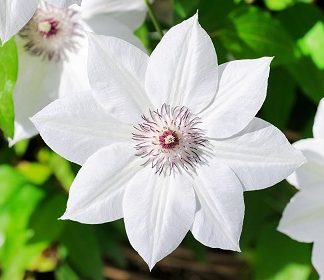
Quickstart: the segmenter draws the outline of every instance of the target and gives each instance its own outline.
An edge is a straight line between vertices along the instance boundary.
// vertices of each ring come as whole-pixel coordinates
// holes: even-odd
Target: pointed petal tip
[[[272,62],[274,58],[274,56],[265,56],[258,59],[263,60],[264,60],[266,64],[269,64],[269,67]]]
[[[70,215],[68,215],[67,211],[59,218],[57,219],[62,221],[66,220],[71,220]]]
[[[151,273],[153,268],[154,268],[155,264],[156,263],[152,264],[148,264],[149,270]]]

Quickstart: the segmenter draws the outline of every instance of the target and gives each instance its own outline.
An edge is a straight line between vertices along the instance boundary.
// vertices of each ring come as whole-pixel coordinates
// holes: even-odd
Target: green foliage
[[[273,223],[262,228],[262,229],[259,233],[259,238],[257,242],[257,246],[255,260],[256,258],[255,269],[256,279],[271,280],[284,280],[288,279],[301,280],[307,280],[311,273],[311,268],[309,265],[309,260],[311,257],[311,248],[309,244],[301,244],[276,231],[277,224]]]
[[[62,241],[63,243],[69,251],[68,257],[68,261],[75,271],[81,276],[87,279],[103,279],[102,272],[102,262],[100,254],[100,249],[98,241],[94,234],[93,228],[88,225],[84,225],[73,223],[68,223],[62,236]]]
[[[17,77],[18,65],[17,51],[15,43],[13,39],[0,47],[0,129],[2,129],[6,137],[13,137],[14,133],[14,115],[13,92]]]
[[[22,279],[25,269],[30,263],[44,248],[44,244],[39,243],[31,245],[27,245],[32,233],[28,229],[28,224],[29,216],[40,201],[44,196],[44,192],[31,184],[12,168],[8,166],[0,166],[0,195],[1,199],[0,204],[0,233],[1,239],[0,261],[3,271],[2,279]]]

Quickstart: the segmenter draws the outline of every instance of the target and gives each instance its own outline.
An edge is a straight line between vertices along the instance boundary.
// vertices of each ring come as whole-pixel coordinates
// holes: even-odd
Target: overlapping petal
[[[89,18],[84,19],[91,29],[97,34],[115,37],[126,41],[136,46],[145,51],[145,49],[143,45],[138,38],[134,35],[132,30],[127,26],[110,15],[108,14],[99,14]]]
[[[229,166],[235,173],[243,184],[245,190],[252,190],[265,188],[273,185],[284,179],[300,166],[304,163],[305,159],[301,153],[292,147],[281,131],[272,125],[258,118],[254,118],[248,126],[241,132],[229,138],[222,140],[212,140],[213,152],[216,158],[221,162]]]
[[[145,18],[147,9],[144,0],[131,0],[133,1],[125,0],[82,0],[82,12],[85,18],[89,19],[96,17],[101,14],[110,17],[123,24],[133,31],[142,24]]]
[[[23,1],[19,0],[0,0],[0,38],[3,44],[8,40],[14,35],[19,32],[32,17],[36,10],[38,5],[38,0]]]
[[[124,41],[117,38],[101,36],[97,36],[89,34],[89,48],[88,67],[90,84],[93,89],[93,93],[96,99],[104,106],[107,111],[116,118],[131,123],[136,122],[140,117],[142,113],[153,107],[145,92],[144,85],[145,74],[148,61],[148,56],[138,48]]]
[[[68,96],[72,92],[77,92],[91,90],[89,81],[87,68],[88,62],[88,38],[86,34],[80,38],[76,38],[78,45],[78,50],[75,52],[68,52],[68,60],[63,61],[63,66],[60,84],[56,86],[59,88],[59,97]]]
[[[126,189],[123,204],[125,225],[128,237],[132,245],[152,269],[156,262],[157,262],[177,248],[189,230],[192,224],[196,207],[195,200],[195,196],[192,183],[188,178],[180,176],[170,177],[157,176],[152,169],[146,167],[137,174],[129,183]]]
[[[245,128],[254,117],[260,109],[264,101],[266,96],[270,65],[272,58],[266,57],[256,59],[238,60],[226,63],[219,66],[219,81],[218,90],[214,101],[201,115],[205,129],[210,137],[219,138],[225,138],[231,136]]]
[[[313,128],[313,132],[314,138],[320,138],[324,139],[324,99],[322,99],[319,104],[315,118]]]
[[[172,28],[166,33],[159,44],[152,53],[148,65],[146,77],[146,89],[156,108],[158,108],[165,103],[174,106],[188,106],[195,114],[204,109],[212,100],[216,94],[218,74],[218,69],[216,53],[212,41],[204,29],[198,24],[198,15],[196,15]]]
[[[282,232],[299,241],[306,242],[312,242],[317,239],[319,240],[323,238],[324,226],[324,205],[323,201],[324,193],[324,189],[322,186],[319,188],[310,188],[300,191],[293,197],[283,213],[283,216],[280,222],[278,229]]]
[[[239,240],[242,228],[244,213],[244,207],[243,188],[241,183],[236,176],[233,171],[224,165],[220,165],[214,160],[205,166],[201,166],[197,171],[197,177],[195,177],[195,190],[198,202],[197,209],[193,225],[191,230],[195,238],[204,245],[214,248],[219,248],[239,251]]]
[[[291,175],[287,179],[289,183],[300,189],[300,188],[304,189],[311,187],[317,187],[324,186],[324,178],[323,174],[324,166],[324,139],[304,139],[292,144],[295,148],[301,151],[306,158],[307,162]]]
[[[90,157],[83,166],[76,177],[71,187],[66,211],[61,219],[67,219],[89,224],[95,224],[109,222],[123,217],[122,202],[126,185],[129,180],[131,180],[140,168],[139,159],[134,157],[133,148],[130,144],[112,144],[111,146],[103,148]]]
[[[105,111],[94,99],[91,92],[82,92],[80,93],[70,93],[67,97],[56,100],[34,116],[32,119],[40,134],[49,147],[67,159],[71,161],[82,165],[90,156],[102,148],[114,143],[121,142],[131,142],[131,126],[113,118],[105,112]]]
[[[14,137],[10,142],[10,146],[23,139],[29,138],[37,134],[37,130],[36,129],[29,119],[31,117],[47,105],[58,97],[58,87],[61,78],[62,64],[58,63],[45,63],[38,57],[33,56],[24,51],[22,44],[19,40],[17,40],[18,50],[18,59],[19,67],[16,85],[14,90],[15,118],[15,133]]]

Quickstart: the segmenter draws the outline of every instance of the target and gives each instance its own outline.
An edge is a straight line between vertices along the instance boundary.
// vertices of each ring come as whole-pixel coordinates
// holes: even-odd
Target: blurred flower
[[[36,12],[32,18],[22,29],[16,37],[16,41],[18,49],[19,65],[18,77],[14,92],[15,112],[15,131],[14,138],[10,141],[10,145],[14,145],[17,141],[37,135],[37,131],[29,119],[33,115],[65,92],[71,92],[74,88],[86,90],[90,88],[87,73],[88,42],[84,30],[89,30],[101,34],[115,36],[128,41],[141,47],[140,41],[133,35],[133,31],[144,21],[146,11],[144,0],[137,0],[131,5],[125,1],[106,0],[102,1],[84,0],[80,8],[75,5],[68,7],[55,6],[44,1],[39,4]]]
[[[71,188],[66,212],[62,218],[92,224],[108,222],[124,217],[127,234],[131,243],[151,268],[160,260],[176,248],[190,229],[194,237],[206,246],[239,251],[239,241],[244,213],[243,191],[265,188],[279,182],[301,165],[304,159],[300,152],[294,149],[279,130],[267,122],[254,117],[265,99],[271,58],[234,61],[218,66],[212,41],[199,24],[197,15],[170,29],[149,58],[144,52],[119,39],[91,35],[89,39],[89,78],[93,91],[60,99],[45,108],[32,119],[46,143],[57,152],[73,162],[83,165]]]
[[[308,162],[301,167],[286,180],[300,190],[292,199],[286,208],[281,219],[278,229],[292,238],[301,242],[314,242],[313,254],[312,259],[314,265],[322,278],[324,277],[324,176],[323,172],[324,162],[324,99],[321,100],[315,119],[313,129],[314,138],[301,140],[293,144],[293,146],[303,152]]]
[[[0,0],[0,40],[4,43],[10,39],[14,35],[20,31],[27,23],[32,17],[36,11],[40,0],[31,0],[27,1],[15,0]],[[81,0],[47,0],[47,2],[62,8],[67,7],[73,4],[81,4]]]

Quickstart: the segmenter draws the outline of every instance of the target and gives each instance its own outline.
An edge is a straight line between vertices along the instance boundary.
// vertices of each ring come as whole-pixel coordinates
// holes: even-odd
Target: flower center
[[[136,131],[133,135],[133,139],[138,143],[134,146],[137,151],[136,155],[146,159],[145,165],[150,164],[158,174],[170,175],[174,171],[179,171],[184,170],[190,172],[194,170],[198,164],[202,162],[202,156],[207,141],[203,131],[198,126],[201,122],[199,118],[192,114],[188,108],[184,107],[174,107],[164,104],[159,110],[151,111],[149,117],[142,115],[143,122],[134,127]]]
[[[68,52],[78,52],[78,38],[82,37],[82,29],[79,23],[79,17],[77,12],[70,8],[58,8],[44,1],[42,1],[33,17],[19,33],[20,37],[23,38],[25,42],[24,47],[26,51],[35,56],[39,56],[50,61],[53,60],[57,62],[68,59]]]
[[[179,140],[177,135],[175,131],[171,130],[166,130],[159,136],[160,146],[164,149],[172,149],[178,145],[179,144]]]
[[[59,30],[58,25],[58,21],[57,21],[53,19],[48,19],[43,21],[42,21],[38,23],[38,29],[41,35],[46,38],[51,36],[56,35]]]

